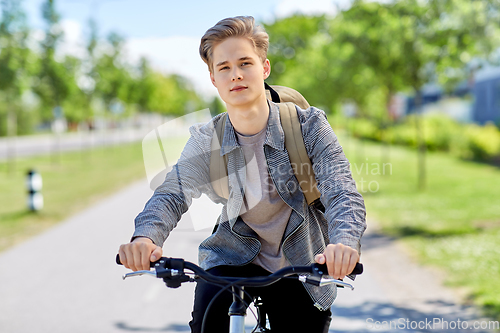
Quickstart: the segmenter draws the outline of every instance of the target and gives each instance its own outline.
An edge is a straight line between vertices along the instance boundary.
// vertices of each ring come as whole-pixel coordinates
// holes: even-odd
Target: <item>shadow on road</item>
[[[116,329],[117,328],[124,331],[137,332],[191,332],[189,325],[185,324],[186,325],[180,324],[171,324],[166,326],[162,328],[142,327],[134,327],[122,322],[119,322],[115,324]],[[246,332],[250,332],[255,326],[246,326],[245,329]]]
[[[442,308],[442,313],[431,313],[418,310],[413,304],[406,306],[380,302],[365,302],[357,306],[345,307],[332,307],[332,312],[333,316],[331,328],[329,333],[335,333],[354,332],[358,333],[377,332],[451,332],[462,333],[466,332],[485,333],[492,332],[492,330],[482,329],[474,329],[475,319],[472,314],[464,316],[464,308],[452,303],[441,301],[428,301],[418,305],[431,306],[441,310]],[[487,321],[479,321],[476,323],[486,325]],[[337,325],[338,329],[334,329]]]
[[[124,331],[137,332],[190,332],[191,330],[188,324],[171,324],[161,328],[147,327],[134,326],[130,326],[126,323],[122,322],[115,323],[115,327],[119,329]]]
[[[441,301],[429,301],[425,305],[431,305],[440,309],[444,309],[446,313],[429,313],[417,310],[413,307],[407,306],[398,306],[389,303],[373,302],[365,302],[357,306],[345,307],[332,307],[333,318],[329,333],[350,333],[354,332],[358,333],[381,332],[418,332],[425,333],[430,332],[446,332],[463,333],[467,332],[482,333],[489,333],[493,330],[481,329],[474,329],[474,322],[472,316],[464,317],[462,311],[459,311],[461,317],[457,317],[457,312],[449,310],[452,309],[462,310],[457,308],[455,304]],[[133,326],[123,322],[119,322],[114,324],[119,330],[133,332],[190,332],[190,327],[186,324],[172,324],[162,327],[155,327]],[[246,326],[247,333],[251,331],[254,327]],[[484,325],[489,322],[477,322]]]

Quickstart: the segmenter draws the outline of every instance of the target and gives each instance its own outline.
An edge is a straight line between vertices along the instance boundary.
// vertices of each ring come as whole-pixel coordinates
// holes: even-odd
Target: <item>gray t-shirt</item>
[[[281,268],[289,265],[284,255],[281,247],[281,243],[284,232],[291,214],[292,210],[281,198],[277,192],[268,171],[268,168],[264,153],[263,146],[266,136],[266,127],[260,132],[251,136],[245,136],[236,132],[238,142],[242,148],[245,157],[246,165],[246,178],[244,202],[240,211],[240,215],[244,222],[252,228],[257,234],[262,245],[261,251],[254,261],[254,263],[273,273]]]

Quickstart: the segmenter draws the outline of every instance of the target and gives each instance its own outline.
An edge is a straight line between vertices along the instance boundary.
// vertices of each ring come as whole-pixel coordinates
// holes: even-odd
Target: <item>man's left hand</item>
[[[315,256],[315,262],[321,264],[327,264],[328,270],[328,275],[336,279],[343,279],[346,275],[350,274],[353,270],[356,264],[359,260],[359,256],[358,252],[354,249],[348,246],[347,246],[340,243],[336,244],[329,244],[326,248],[323,254],[319,254]]]

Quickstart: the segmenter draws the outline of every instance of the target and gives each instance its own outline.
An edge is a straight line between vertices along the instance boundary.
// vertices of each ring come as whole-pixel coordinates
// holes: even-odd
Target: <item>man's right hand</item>
[[[154,262],[161,258],[162,254],[162,248],[154,244],[151,239],[144,237],[139,237],[130,242],[131,243],[121,245],[119,251],[120,261],[125,267],[134,271],[143,270],[150,270],[150,262]]]

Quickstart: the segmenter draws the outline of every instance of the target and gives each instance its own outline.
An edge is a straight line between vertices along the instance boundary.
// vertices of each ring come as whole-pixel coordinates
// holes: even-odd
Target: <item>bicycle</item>
[[[327,269],[326,265],[314,264],[307,266],[291,266],[285,267],[268,276],[263,276],[246,278],[236,277],[225,277],[213,275],[203,269],[194,263],[178,258],[171,258],[163,257],[155,262],[151,262],[151,266],[155,270],[145,270],[128,273],[122,276],[123,280],[130,277],[145,275],[163,279],[167,287],[172,288],[179,288],[183,282],[194,282],[198,279],[221,286],[221,290],[217,293],[207,307],[206,314],[212,303],[221,293],[230,288],[233,295],[233,302],[230,307],[228,313],[230,317],[230,326],[229,333],[245,333],[245,322],[246,310],[249,305],[244,299],[245,294],[244,287],[261,287],[269,285],[283,278],[295,278],[302,282],[318,286],[333,284],[340,288],[348,287],[352,290],[355,288],[352,285],[344,281],[331,278],[324,278],[323,275],[327,275]],[[271,331],[267,326],[265,314],[262,310],[262,305],[257,298],[252,300],[257,310],[257,324],[251,332],[254,333],[262,332],[271,333]],[[360,275],[363,271],[363,264],[357,263],[353,271],[347,276],[354,280],[354,275]],[[119,254],[116,257],[116,263],[121,265]],[[205,316],[202,326],[202,333],[204,332]],[[186,273],[185,269],[190,271],[193,273]]]

